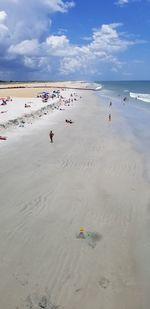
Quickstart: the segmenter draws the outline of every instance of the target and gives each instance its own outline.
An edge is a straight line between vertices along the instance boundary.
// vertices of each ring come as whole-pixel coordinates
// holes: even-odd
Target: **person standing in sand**
[[[53,143],[53,138],[54,134],[51,129],[49,134],[50,142]]]

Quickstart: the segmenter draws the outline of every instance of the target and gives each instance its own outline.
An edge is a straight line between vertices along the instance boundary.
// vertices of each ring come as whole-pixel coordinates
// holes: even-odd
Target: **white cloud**
[[[69,1],[65,2],[61,0],[41,0],[43,4],[47,5],[50,9],[50,10],[55,12],[58,11],[56,12],[61,12],[63,13],[68,11],[68,9],[69,9],[73,7],[74,7],[75,4],[74,1]]]
[[[129,0],[119,0],[114,3],[119,6],[124,6],[124,5],[129,3]]]
[[[68,74],[73,73],[81,69],[82,68],[83,70],[83,60],[81,63],[81,58],[79,57],[74,58],[70,57],[65,57],[61,63],[60,68],[60,73],[64,75]]]
[[[52,35],[48,37],[47,37],[46,41],[43,45],[44,50],[46,51],[47,55],[58,57],[64,57],[73,56],[78,54],[78,50],[77,52],[78,47],[76,45],[72,45],[69,41],[69,39],[65,36],[67,35],[59,35],[61,36],[56,35]]]
[[[141,42],[128,37],[119,31],[120,23],[105,24],[98,28],[93,30],[92,34],[86,35],[89,40],[85,40],[81,45],[73,44],[67,35],[66,29],[61,29],[58,35],[51,34],[51,13],[57,12],[61,13],[65,13],[74,6],[74,1],[56,0],[30,0],[30,5],[26,5],[26,0],[0,0],[1,5],[0,18],[0,65],[8,67],[8,62],[13,72],[15,66],[21,67],[26,72],[32,72],[35,70],[40,75],[43,71],[43,76],[48,72],[54,73],[58,76],[73,74],[79,72],[91,74],[100,71],[101,65],[108,65],[112,70],[120,69],[122,64],[118,59],[118,55],[134,44],[140,44]]]
[[[98,30],[96,30],[93,34],[93,42],[90,44],[90,48],[94,50],[94,51],[99,50],[111,53],[123,50],[129,45],[129,41],[124,40],[126,39],[121,38],[119,34],[116,29],[116,28],[120,26],[120,24],[112,24],[108,25],[102,25],[102,27]]]
[[[144,0],[117,0],[114,4],[119,6],[122,7],[126,5],[127,4],[133,3],[136,2],[141,2]],[[145,2],[149,2],[150,0],[145,0]]]
[[[65,75],[70,74],[81,71],[84,72],[95,72],[98,68],[101,63],[106,63],[110,65],[115,70],[121,69],[122,63],[117,59],[117,55],[121,52],[125,51],[128,47],[132,45],[137,44],[137,42],[133,40],[127,40],[123,35],[119,33],[118,28],[122,25],[117,23],[106,25],[102,25],[101,28],[94,30],[91,38],[91,42],[81,46],[77,45],[71,43],[66,35],[49,35],[44,41],[40,43],[37,39],[24,40],[17,44],[12,44],[8,50],[9,56],[22,56],[23,62],[26,67],[31,68],[39,69],[43,70],[45,66],[49,67],[59,74]]]
[[[85,36],[81,38],[86,41],[91,41],[92,38],[89,36]]]
[[[37,70],[45,68],[50,71],[50,64],[47,63],[47,59],[44,57],[31,57],[25,56],[24,59],[24,65],[29,68],[33,69],[37,69]]]
[[[0,11],[0,40],[2,43],[4,39],[5,41],[5,37],[6,39],[8,35],[8,28],[5,24],[5,23],[7,19],[7,13],[4,11]]]
[[[5,11],[0,11],[0,24],[5,22],[5,21],[7,17],[7,15]]]
[[[75,5],[73,1],[59,0],[30,0],[28,5],[26,0],[0,0],[0,66],[7,68],[5,70],[14,72],[14,67],[16,67],[15,71],[17,72],[17,67],[21,67],[23,72],[23,66],[27,72],[26,68],[40,68],[42,71],[42,64],[44,68],[44,63],[42,59],[43,53],[45,53],[44,47],[46,46],[45,40],[49,35],[51,28],[51,14],[58,13],[66,13]],[[51,68],[51,65],[49,65],[50,59],[51,61],[47,48],[46,49],[47,55],[44,60],[47,65],[47,68]],[[10,67],[10,71],[9,70],[9,65]]]
[[[64,49],[64,48],[68,47],[69,43],[69,41],[65,35],[56,36],[52,35],[50,36],[46,39],[46,41],[47,45],[52,49],[56,51],[58,47],[60,49]]]
[[[8,50],[8,51],[10,54],[23,55],[23,56],[28,55],[36,55],[38,50],[39,44],[38,45],[38,41],[37,39],[34,39],[30,40],[25,40],[16,45],[11,45]]]
[[[0,25],[0,40],[5,39],[7,34],[8,34],[8,29],[5,25],[1,24]]]
[[[52,36],[48,38],[46,42],[47,44],[47,51],[49,54],[60,58],[60,70],[61,74],[68,74],[82,70],[89,72],[93,70],[95,72],[97,66],[101,63],[108,63],[112,65],[116,70],[121,69],[122,63],[117,59],[117,55],[121,52],[125,51],[128,47],[133,45],[137,43],[136,41],[132,40],[128,40],[121,35],[116,29],[122,24],[114,24],[116,23],[108,25],[102,25],[101,29],[96,29],[93,33],[91,43],[80,46],[71,44],[66,36]]]
[[[59,28],[57,32],[57,35],[63,35],[68,32],[68,30],[64,28]]]
[[[30,0],[27,6],[27,0],[0,0],[0,5],[2,12],[0,16],[0,20],[6,18],[5,13],[6,11],[7,15],[7,26],[9,29],[10,36],[13,42],[13,43],[17,43],[22,40],[31,39],[34,37],[39,38],[44,35],[48,35],[50,29],[51,23],[50,14],[59,12],[60,13],[65,13],[75,5],[73,1],[55,0]]]

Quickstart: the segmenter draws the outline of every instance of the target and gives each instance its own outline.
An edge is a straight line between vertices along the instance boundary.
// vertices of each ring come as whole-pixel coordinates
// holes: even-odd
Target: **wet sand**
[[[126,125],[113,104],[112,122],[108,121],[109,107],[101,102],[92,92],[81,91],[82,99],[72,106],[68,107],[63,111],[58,111],[55,116],[49,115],[27,133],[23,131],[22,136],[7,144],[0,145],[0,293],[1,307],[6,309],[45,308],[75,309],[79,308],[94,309],[106,308],[111,309],[148,309],[150,305],[149,286],[149,253],[147,249],[149,245],[149,204],[150,196],[149,183],[144,174],[143,156],[137,152],[134,146],[134,139],[127,127],[128,136],[121,135],[115,128],[116,124]],[[53,144],[49,143],[48,134],[50,128],[55,132]],[[84,238],[79,237],[80,227],[84,228]],[[66,118],[74,120],[73,124],[64,123]]]

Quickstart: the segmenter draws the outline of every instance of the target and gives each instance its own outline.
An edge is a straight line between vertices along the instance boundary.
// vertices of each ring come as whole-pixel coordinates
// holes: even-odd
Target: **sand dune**
[[[108,123],[108,105],[101,102],[90,92],[78,92],[82,97],[77,103],[56,114],[55,120],[49,115],[47,120],[29,134],[11,144],[1,148],[0,159],[0,273],[1,280],[0,291],[1,307],[6,309],[45,308],[75,309],[79,308],[94,309],[104,308],[111,309],[148,309],[150,304],[148,275],[143,268],[149,263],[148,252],[143,250],[143,240],[145,248],[148,244],[147,235],[148,226],[147,215],[150,196],[148,182],[144,175],[143,166],[143,157],[135,150],[134,138],[131,131],[129,136],[116,134],[115,125],[121,122],[122,125],[127,126],[114,106],[112,123]],[[51,127],[55,133],[53,145],[49,143],[48,133]],[[85,228],[85,239],[78,238],[81,225]],[[65,118],[73,119],[74,123],[70,126],[64,122]],[[133,141],[131,145],[131,136]]]

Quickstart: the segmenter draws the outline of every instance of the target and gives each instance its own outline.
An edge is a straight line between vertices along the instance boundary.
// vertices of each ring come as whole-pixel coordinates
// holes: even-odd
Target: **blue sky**
[[[0,0],[0,80],[69,80],[71,79],[82,80],[150,80],[150,30],[150,0],[58,0]]]

